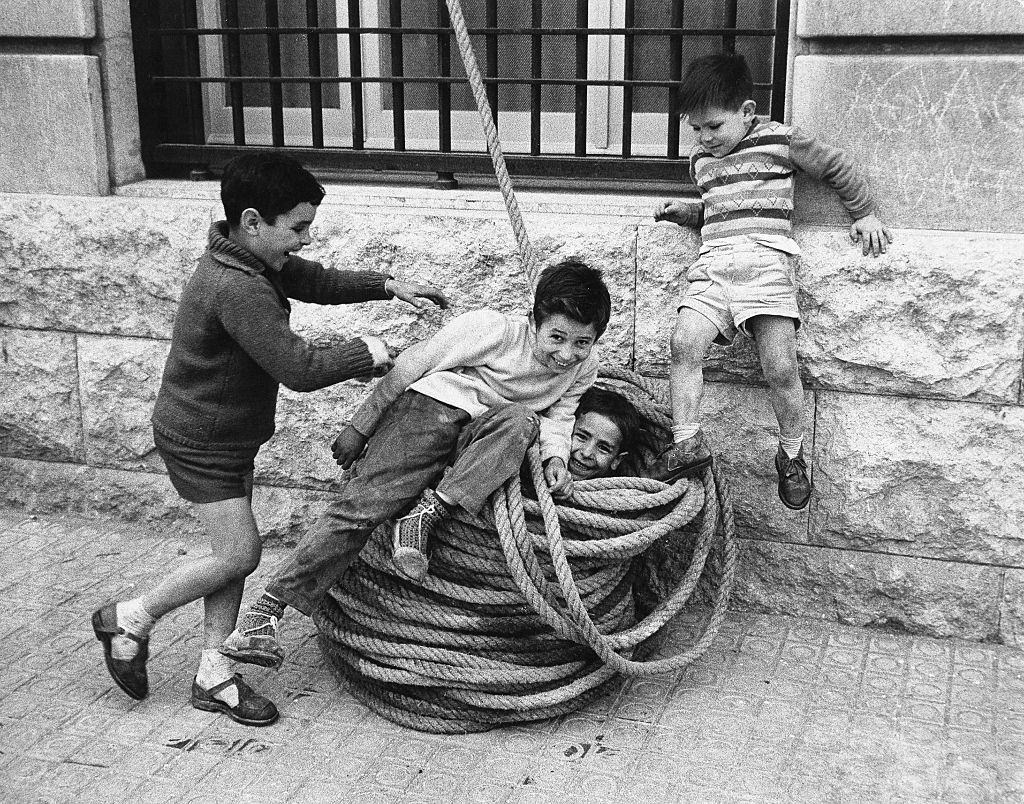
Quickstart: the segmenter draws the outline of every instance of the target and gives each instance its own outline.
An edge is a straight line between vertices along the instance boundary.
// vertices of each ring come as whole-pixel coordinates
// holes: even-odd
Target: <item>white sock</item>
[[[780,435],[779,442],[783,450],[790,459],[796,458],[802,448],[803,442],[803,434],[793,438],[786,438]]]
[[[685,423],[673,424],[672,429],[674,442],[678,444],[687,439],[696,436],[700,429],[699,423],[693,422]]]
[[[197,684],[204,689],[208,690],[219,684],[231,679],[233,675],[233,663],[229,658],[220,653],[217,648],[202,650],[200,662],[196,677]],[[238,692],[236,686],[231,685],[216,693],[215,697],[233,707],[238,706]]]
[[[116,604],[116,615],[118,626],[130,633],[140,637],[148,637],[157,620],[144,609],[141,597]],[[113,658],[121,660],[131,660],[136,654],[139,647],[138,643],[134,640],[122,635],[114,635],[111,640],[111,654]]]

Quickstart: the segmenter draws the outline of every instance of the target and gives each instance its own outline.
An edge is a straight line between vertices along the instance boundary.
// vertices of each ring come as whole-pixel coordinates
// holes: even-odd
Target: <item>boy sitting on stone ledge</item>
[[[875,206],[865,181],[846,154],[824,144],[793,126],[756,118],[751,75],[743,56],[723,53],[693,60],[681,80],[678,113],[685,114],[696,138],[690,157],[690,175],[702,195],[700,201],[665,201],[655,209],[654,219],[700,227],[702,242],[699,257],[686,273],[687,284],[671,339],[670,385],[674,442],[651,466],[651,476],[667,481],[699,472],[712,458],[699,425],[698,412],[703,387],[702,364],[710,343],[730,344],[738,331],[754,339],[779,425],[780,444],[775,458],[779,497],[789,509],[800,510],[808,504],[812,488],[803,454],[803,389],[798,370],[795,331],[801,324],[796,298],[793,261],[800,249],[790,236],[794,170],[798,168],[834,188],[854,220],[849,230],[852,242],[862,242],[864,255],[884,253],[892,237],[873,212]]]
[[[311,391],[348,379],[388,369],[392,362],[385,343],[369,335],[316,349],[289,328],[290,298],[321,304],[342,304],[397,297],[420,308],[429,300],[446,307],[445,295],[430,286],[400,282],[385,274],[331,270],[293,254],[310,242],[310,228],[325,192],[313,176],[291,158],[256,154],[236,158],[225,167],[220,191],[227,220],[211,226],[206,251],[182,293],[165,370],[153,414],[154,440],[176,492],[190,502],[212,541],[211,555],[171,569],[155,588],[134,599],[105,605],[91,616],[95,633],[103,645],[106,665],[115,682],[131,697],[142,700],[148,693],[147,662],[149,635],[158,618],[201,597],[205,602],[204,648],[192,690],[193,707],[225,713],[240,723],[257,726],[272,724],[279,715],[274,704],[248,687],[217,648],[235,627],[245,579],[260,562],[262,544],[251,507],[254,460],[260,446],[273,435],[279,383],[300,391]]]
[[[285,655],[278,640],[278,623],[288,605],[310,616],[362,549],[374,528],[415,506],[394,523],[394,553],[398,571],[413,580],[422,579],[427,570],[426,546],[432,531],[457,506],[476,514],[493,492],[519,471],[527,450],[538,434],[545,477],[553,493],[563,495],[571,489],[570,442],[578,400],[596,379],[598,362],[591,351],[610,319],[610,297],[599,271],[571,260],[546,268],[540,275],[529,319],[483,310],[462,314],[429,339],[406,350],[332,445],[335,459],[347,469],[339,495],[297,547],[291,557],[220,649],[232,658],[265,666],[280,666]]]

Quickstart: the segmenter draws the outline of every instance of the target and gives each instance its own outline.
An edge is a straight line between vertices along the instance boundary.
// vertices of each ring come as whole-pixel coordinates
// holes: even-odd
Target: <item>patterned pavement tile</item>
[[[661,677],[629,680],[583,710],[550,721],[461,736],[429,735],[403,729],[368,711],[324,665],[311,621],[290,613],[282,634],[290,659],[281,672],[247,669],[247,680],[278,702],[283,718],[270,729],[251,729],[189,706],[189,690],[201,646],[202,605],[190,605],[164,619],[151,640],[151,695],[143,702],[130,701],[108,680],[89,623],[90,611],[106,600],[137,593],[163,572],[205,549],[196,540],[160,536],[116,523],[58,518],[33,518],[0,510],[0,590],[13,605],[0,639],[0,788],[20,802],[245,802],[249,804],[333,801],[508,804],[512,802],[691,802],[801,802],[998,802],[1024,800],[1024,653],[999,646],[885,633],[811,620],[731,613],[712,647],[693,665]],[[688,644],[702,628],[700,615],[689,613],[668,628],[667,646]],[[248,584],[246,600],[253,600],[286,550],[268,550],[264,564]]]

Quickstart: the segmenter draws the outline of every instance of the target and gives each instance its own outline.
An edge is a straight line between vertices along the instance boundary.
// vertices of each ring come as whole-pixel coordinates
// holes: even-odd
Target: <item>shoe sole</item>
[[[661,482],[672,483],[680,479],[692,477],[700,473],[711,465],[713,457],[709,457],[699,462],[698,462],[665,477]]]
[[[274,669],[280,668],[283,664],[284,658],[275,654],[260,652],[253,652],[237,650],[233,650],[229,648],[222,647],[217,650],[223,655],[243,663],[256,665],[262,667]]]
[[[246,718],[236,714],[227,703],[217,700],[208,701],[192,698],[191,703],[194,708],[201,710],[221,713],[225,714],[238,723],[249,726],[260,727],[272,725],[279,719],[279,712],[275,712],[272,718],[261,720]]]
[[[104,647],[104,657],[105,665],[109,675],[119,688],[134,700],[143,700],[148,695],[148,691],[141,694],[127,686],[116,674],[112,665],[111,641],[113,635],[108,631],[104,630],[106,627],[99,610],[92,613],[92,624],[96,638]]]

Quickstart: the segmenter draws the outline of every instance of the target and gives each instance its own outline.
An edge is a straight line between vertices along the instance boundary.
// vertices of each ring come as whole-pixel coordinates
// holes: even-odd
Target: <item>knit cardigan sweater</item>
[[[273,435],[279,383],[298,391],[309,391],[372,372],[373,360],[362,339],[347,340],[328,347],[315,347],[290,330],[290,298],[324,305],[390,299],[384,285],[390,276],[375,273],[332,270],[292,255],[280,271],[272,270],[245,249],[229,240],[226,221],[211,226],[208,247],[183,291],[173,330],[172,341],[152,419],[154,429],[170,440],[189,447],[208,450],[257,448]]]
[[[732,151],[718,158],[697,144],[690,156],[690,176],[701,192],[702,206],[690,206],[688,224],[700,226],[702,241],[706,244],[717,239],[739,236],[773,236],[790,237],[792,225],[794,171],[799,169],[830,186],[837,194],[852,217],[857,219],[871,213],[875,206],[865,178],[846,154],[793,126],[769,121],[755,123]]]

